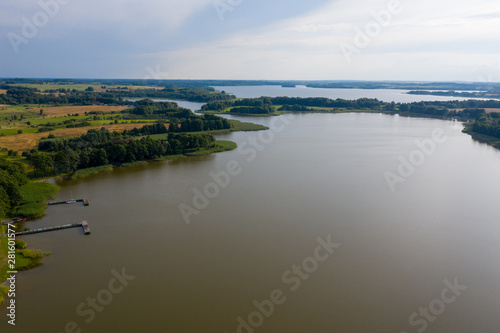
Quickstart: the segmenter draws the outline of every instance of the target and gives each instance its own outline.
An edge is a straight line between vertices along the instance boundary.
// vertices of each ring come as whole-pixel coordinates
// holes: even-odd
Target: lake
[[[299,85],[294,88],[284,88],[280,86],[214,86],[215,89],[229,93],[241,98],[255,98],[263,96],[274,97],[282,96],[307,98],[310,97],[325,97],[333,99],[341,98],[339,99],[353,100],[361,98],[376,98],[385,102],[393,102],[406,103],[426,101],[442,101],[467,100],[471,98],[466,98],[445,96],[411,95],[406,93],[410,90],[387,89],[346,89],[310,88]]]
[[[270,131],[231,133],[217,138],[238,142],[239,150],[206,156],[186,158],[111,171],[76,181],[64,181],[56,200],[86,197],[92,201],[88,208],[79,204],[48,207],[46,216],[28,225],[33,228],[88,221],[93,234],[84,236],[79,228],[23,237],[31,247],[53,252],[40,268],[17,274],[17,327],[7,328],[4,309],[0,326],[2,332],[115,332],[230,333],[275,332],[424,332],[499,332],[500,281],[500,213],[498,206],[500,175],[500,152],[470,139],[456,122],[374,114],[301,114],[293,116],[242,118],[271,127]]]

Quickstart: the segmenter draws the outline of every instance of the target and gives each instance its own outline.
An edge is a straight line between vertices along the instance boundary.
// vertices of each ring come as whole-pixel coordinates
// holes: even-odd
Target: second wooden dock
[[[87,221],[83,221],[80,223],[74,224],[70,224],[58,226],[43,228],[26,231],[18,232],[15,233],[16,236],[21,235],[25,235],[34,234],[53,231],[67,229],[73,228],[82,227],[84,234],[87,235],[91,233]]]

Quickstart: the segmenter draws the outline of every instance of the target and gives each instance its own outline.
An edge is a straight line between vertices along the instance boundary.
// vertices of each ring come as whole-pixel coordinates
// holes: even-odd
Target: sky
[[[292,0],[20,0],[1,0],[0,5],[0,77],[59,78],[197,79],[315,80],[368,80],[500,82],[500,1],[496,0]]]

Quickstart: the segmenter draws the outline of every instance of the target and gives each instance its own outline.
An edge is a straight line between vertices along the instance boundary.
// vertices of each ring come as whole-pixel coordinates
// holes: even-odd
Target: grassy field
[[[134,123],[128,123],[126,124],[100,125],[76,128],[71,128],[55,130],[50,132],[13,135],[7,136],[0,136],[0,147],[1,147],[16,151],[28,151],[38,146],[38,142],[44,137],[46,137],[50,134],[52,134],[56,137],[76,137],[86,133],[91,129],[99,129],[103,127],[108,129],[110,131],[117,131],[121,132],[125,130],[130,130],[130,129],[143,127],[146,124]]]
[[[71,177],[71,179],[78,179],[93,175],[103,171],[110,171],[113,169],[113,165],[106,165],[97,167],[90,168],[77,170]]]
[[[20,191],[23,198],[23,202],[21,206],[17,209],[16,215],[21,217],[32,218],[42,216],[45,214],[45,210],[47,206],[47,202],[51,199],[54,198],[59,189],[58,185],[42,182],[33,182],[24,185],[20,187]]]
[[[22,271],[36,267],[40,265],[40,260],[45,256],[50,255],[50,252],[43,252],[40,250],[34,250],[26,249],[26,242],[16,240],[15,261],[15,266],[14,271]],[[4,236],[0,238],[0,283],[5,282],[8,276],[7,272],[10,270],[8,266],[8,246],[8,238]],[[8,286],[0,286],[0,305],[4,304],[4,296],[8,295],[9,288]],[[1,234],[4,234],[8,231],[6,226],[1,225],[0,230]]]
[[[84,122],[89,122],[89,126],[98,126],[118,124],[142,123],[153,123],[160,119],[132,119],[126,118],[130,115],[121,113],[129,107],[122,106],[78,106],[56,107],[45,107],[41,105],[36,107],[31,106],[13,107],[0,107],[0,136],[7,136],[31,133],[39,133],[40,129],[60,130],[65,129],[70,125],[78,125]],[[104,114],[93,115],[89,112],[104,112]],[[19,141],[26,139],[22,137],[12,140]],[[79,130],[74,130],[78,133],[82,132]],[[40,110],[43,110],[43,114],[40,114]]]
[[[36,113],[32,111],[28,111],[30,108],[15,106],[1,106],[0,109],[0,120],[5,120],[5,119],[15,115],[15,116],[19,116],[23,115],[23,117],[30,118],[40,117],[39,116],[39,111]]]
[[[53,198],[59,189],[59,187],[53,184],[38,182],[36,183],[29,183],[20,187],[20,192],[23,199],[23,203],[18,209],[15,215],[28,218],[40,216],[45,214],[46,203],[49,199]],[[13,270],[19,271],[29,269],[38,266],[40,261],[44,256],[50,254],[37,250],[30,250],[26,249],[26,243],[16,239],[16,248],[15,267]],[[0,283],[6,280],[8,268],[8,238],[5,236],[0,236]],[[4,301],[3,297],[8,291],[8,287],[0,287],[0,305]],[[7,227],[0,224],[0,234],[4,235],[7,231]],[[1,221],[6,217],[0,217]]]
[[[23,128],[19,128],[5,129],[0,130],[0,135],[11,136],[21,134],[32,133],[36,133],[38,132],[38,128],[32,128],[27,127]],[[23,133],[19,133],[20,130]]]
[[[50,255],[50,252],[43,252],[40,250],[36,250],[24,249],[22,250],[16,250],[16,271],[21,271],[31,269],[40,265],[39,261],[45,256]]]
[[[124,163],[120,166],[123,167],[130,167],[137,166],[146,165],[149,163],[145,161],[136,161],[138,162]]]
[[[247,122],[243,122],[236,120],[230,120],[232,126],[231,131],[235,132],[236,131],[257,131],[270,129],[268,127],[261,125]]]
[[[42,108],[43,110],[43,114],[47,117],[61,117],[69,115],[78,114],[83,116],[87,112],[99,112],[97,111],[108,113],[113,112],[117,112],[125,110],[131,108],[127,106],[101,106],[97,105],[81,106],[64,106],[50,107],[46,107],[42,106],[33,106],[29,108],[24,108],[24,111],[34,113],[39,115]]]
[[[119,121],[118,119],[118,124],[141,124],[154,123],[158,121],[160,119],[142,119],[134,120],[120,119]],[[115,123],[114,120],[91,120],[90,122],[92,126],[99,125],[110,125]],[[167,129],[168,128],[168,124],[166,124]]]
[[[14,84],[11,86],[18,86],[30,88],[35,88],[43,92],[44,91],[62,89],[67,89],[81,91],[85,91],[89,86],[93,88],[95,92],[104,92],[102,91],[117,89],[118,87],[122,88],[126,87],[131,90],[136,89],[152,88],[153,89],[163,89],[158,87],[148,86],[139,86],[117,85],[107,85],[91,83],[87,84],[63,84],[48,83],[44,84]],[[104,85],[106,88],[102,88]]]
[[[162,161],[175,160],[181,158],[185,158],[186,156],[182,154],[178,154],[176,155],[168,155],[162,156],[153,160],[154,161]]]
[[[237,148],[237,144],[235,142],[222,140],[218,140],[215,142],[215,146],[214,148],[204,149],[199,150],[195,152],[186,153],[185,155],[188,156],[197,156],[206,155],[214,153],[227,151],[236,149]]]
[[[83,121],[88,119],[92,119],[92,117],[90,116],[85,116],[81,115],[83,116],[68,116],[64,117],[44,118],[39,118],[31,120],[29,120],[32,125],[44,125],[48,123],[62,123],[65,121]]]
[[[484,109],[486,113],[500,113],[500,108],[486,108]],[[462,108],[460,109],[452,109],[449,111],[461,111],[466,110]]]

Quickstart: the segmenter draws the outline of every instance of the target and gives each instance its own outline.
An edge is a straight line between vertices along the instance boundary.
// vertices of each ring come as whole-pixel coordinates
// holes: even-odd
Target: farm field
[[[152,89],[163,89],[163,88],[148,86],[121,85],[108,85],[110,86],[99,84],[55,84],[51,83],[43,84],[35,84],[22,83],[18,84],[13,84],[13,86],[18,86],[30,88],[36,88],[42,92],[52,90],[63,89],[67,89],[80,91],[84,91],[91,86],[95,92],[103,92],[107,90],[122,89],[126,88],[131,90],[136,89],[143,89],[147,88]]]
[[[81,106],[69,106],[47,107],[40,105],[35,106],[31,105],[17,106],[0,106],[0,136],[7,136],[24,134],[28,133],[49,132],[49,131],[63,129],[67,127],[77,127],[107,125],[114,123],[118,124],[134,122],[139,122],[143,123],[155,121],[154,119],[131,120],[124,116],[119,112],[131,108],[127,106],[101,106],[97,105]],[[101,114],[89,114],[92,112],[98,112]]]
[[[125,130],[130,130],[134,128],[140,128],[147,124],[145,123],[139,124],[135,123],[133,124],[120,124],[106,125],[90,126],[78,128],[74,128],[55,130],[50,132],[38,133],[31,133],[14,135],[0,136],[0,147],[6,148],[10,150],[19,151],[28,151],[37,146],[39,141],[50,134],[52,134],[56,137],[76,137],[86,133],[92,129],[99,129],[103,127],[111,131],[117,131],[121,132]],[[166,124],[167,128],[168,124]]]
[[[500,108],[486,108],[484,109],[486,113],[500,113]],[[466,109],[461,108],[463,109],[453,109],[456,111],[462,111]]]
[[[40,109],[43,109],[43,114],[47,117],[61,117],[74,114],[78,114],[83,115],[87,112],[95,112],[99,111],[107,113],[123,111],[131,107],[126,106],[108,106],[91,105],[87,106],[69,106],[47,107],[40,107],[26,108],[25,111],[29,112],[33,112],[39,115]]]

